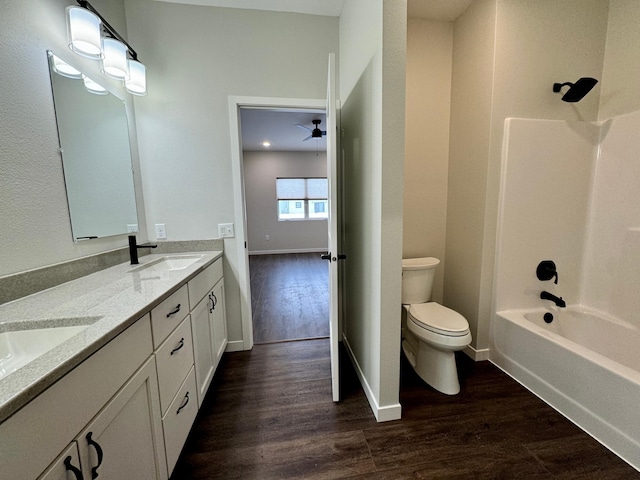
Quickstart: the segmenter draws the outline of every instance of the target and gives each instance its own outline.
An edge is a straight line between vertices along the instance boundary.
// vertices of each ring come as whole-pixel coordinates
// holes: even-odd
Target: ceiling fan
[[[318,127],[322,121],[318,119],[311,120],[315,127],[312,129],[304,125],[298,124],[295,125],[312,133],[309,136],[303,139],[303,141],[307,141],[313,138],[319,139],[326,135],[326,131],[320,130]]]

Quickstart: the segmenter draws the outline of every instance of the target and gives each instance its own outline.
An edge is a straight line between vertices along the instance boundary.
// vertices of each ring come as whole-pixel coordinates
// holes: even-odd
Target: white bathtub
[[[581,308],[569,307],[567,309],[511,310],[497,312],[492,321],[491,361],[559,411],[637,469],[640,470],[640,330],[626,323]],[[548,325],[542,317],[550,311],[555,318]]]

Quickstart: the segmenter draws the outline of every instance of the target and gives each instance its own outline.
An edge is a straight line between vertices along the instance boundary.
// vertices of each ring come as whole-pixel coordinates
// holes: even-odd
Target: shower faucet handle
[[[551,260],[544,260],[539,263],[536,270],[536,275],[538,279],[542,281],[547,281],[553,279],[555,284],[558,284],[558,275],[555,263]]]

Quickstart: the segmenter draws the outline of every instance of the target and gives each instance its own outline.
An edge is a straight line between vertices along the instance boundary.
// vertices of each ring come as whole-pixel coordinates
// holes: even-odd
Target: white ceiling
[[[343,8],[344,0],[155,0],[174,3],[246,9],[288,12],[318,15],[339,17]],[[451,21],[455,20],[469,5],[474,0],[408,0],[408,17],[415,17]]]
[[[275,110],[242,108],[241,113],[241,121],[243,150],[254,151],[263,151],[267,150],[282,151],[326,151],[326,139],[311,139],[307,141],[302,141],[310,135],[310,131],[296,126],[297,123],[313,129],[312,120],[318,119],[322,121],[319,127],[322,131],[326,130],[326,121],[324,112],[305,110]],[[271,146],[266,148],[261,144],[265,141],[269,141]]]
[[[322,118],[321,130],[326,130],[324,114],[305,111],[279,111],[259,109],[241,109],[241,118],[243,145],[244,150],[266,150],[261,144],[266,140],[271,142],[270,150],[291,151],[326,151],[326,139],[302,141],[310,133],[295,125],[300,124],[313,128],[311,121],[315,118]],[[285,12],[340,17],[345,0],[155,0],[172,3]],[[447,21],[454,21],[474,0],[408,0],[407,11],[408,17],[414,17]]]

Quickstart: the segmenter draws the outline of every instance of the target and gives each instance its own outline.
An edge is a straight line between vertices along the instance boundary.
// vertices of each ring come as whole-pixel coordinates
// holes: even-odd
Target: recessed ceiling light
[[[265,141],[261,144],[265,147],[269,147],[271,146],[270,142],[266,141]]]

